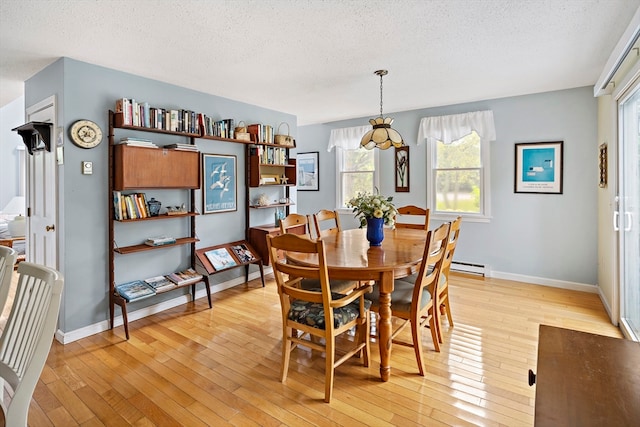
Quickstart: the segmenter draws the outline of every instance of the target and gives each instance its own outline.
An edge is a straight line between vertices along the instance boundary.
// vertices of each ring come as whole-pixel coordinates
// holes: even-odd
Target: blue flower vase
[[[366,236],[371,246],[380,246],[384,238],[384,234],[383,230],[384,220],[383,218],[367,218],[367,232]]]

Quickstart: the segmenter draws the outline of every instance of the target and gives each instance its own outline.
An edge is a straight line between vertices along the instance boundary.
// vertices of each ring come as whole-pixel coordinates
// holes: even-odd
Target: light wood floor
[[[444,344],[440,353],[434,353],[428,329],[424,331],[427,376],[419,377],[412,349],[395,345],[392,355],[392,379],[387,383],[380,382],[378,344],[372,343],[373,364],[366,369],[354,358],[336,370],[332,403],[323,403],[324,360],[321,353],[300,349],[293,354],[287,384],[280,383],[281,327],[280,308],[272,278],[263,289],[257,280],[213,295],[214,307],[210,311],[204,299],[131,323],[131,340],[125,341],[122,326],[63,346],[55,341],[28,413],[30,426],[206,426],[331,426],[447,426],[533,426],[535,388],[527,385],[527,371],[536,367],[538,326],[542,323],[621,338],[619,330],[610,324],[597,295],[500,280],[455,275],[450,292],[455,324],[451,329],[444,320]]]

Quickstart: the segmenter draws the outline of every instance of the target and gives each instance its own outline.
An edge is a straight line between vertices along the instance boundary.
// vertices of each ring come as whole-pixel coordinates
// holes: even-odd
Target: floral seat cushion
[[[325,329],[325,320],[323,303],[313,303],[301,300],[293,300],[288,315],[288,319],[296,322],[320,329]],[[347,323],[353,320],[359,316],[359,302],[356,300],[346,306],[334,309],[334,328],[338,328]],[[338,293],[332,293],[332,299],[337,300],[346,296]],[[371,305],[371,301],[365,300],[365,308],[368,310]]]

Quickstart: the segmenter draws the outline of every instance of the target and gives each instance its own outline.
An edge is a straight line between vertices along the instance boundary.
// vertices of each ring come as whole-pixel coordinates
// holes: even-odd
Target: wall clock
[[[97,146],[102,140],[102,131],[98,124],[89,120],[78,120],[71,126],[70,135],[71,139],[74,144],[82,148],[92,148]]]

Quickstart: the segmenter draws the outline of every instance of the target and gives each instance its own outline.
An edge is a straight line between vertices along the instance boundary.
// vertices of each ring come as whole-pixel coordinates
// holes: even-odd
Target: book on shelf
[[[115,108],[115,112],[123,114],[123,125],[132,125],[132,107],[131,100],[126,98],[121,98],[116,100]]]
[[[178,150],[187,151],[198,151],[198,147],[197,146],[193,144],[177,143],[167,145],[163,147],[165,148]]]
[[[164,277],[166,277],[177,285],[182,285],[195,283],[201,281],[203,276],[195,271],[193,268],[188,268],[188,269],[174,273],[169,274]]]
[[[169,114],[170,114],[169,126],[169,130],[172,131],[177,132],[179,128],[178,114],[179,114],[178,110],[170,110]]]
[[[120,220],[127,219],[123,217],[123,210],[122,195],[120,191],[113,191],[113,199],[114,219],[116,220]]]
[[[116,144],[120,144],[130,146],[142,147],[151,148],[158,148],[158,145],[147,139],[141,138],[125,137],[127,138],[121,138],[119,142],[116,142]]]
[[[231,246],[232,251],[234,252],[239,261],[244,263],[252,261],[256,259],[254,254],[248,249],[246,245],[242,244],[238,244],[240,245],[235,245]]]
[[[142,299],[155,295],[156,292],[155,289],[144,281],[140,280],[136,280],[117,285],[115,288],[116,292],[119,294],[128,302],[136,301]]]
[[[155,277],[148,278],[144,280],[145,282],[156,290],[156,292],[170,288],[174,288],[177,285],[165,276],[153,276]]]
[[[236,261],[232,257],[227,248],[223,248],[213,249],[209,251],[205,252],[205,255],[212,265],[215,270],[220,270],[228,268],[237,265]]]
[[[172,244],[176,243],[176,239],[172,237],[164,236],[158,236],[156,237],[151,237],[146,239],[144,243],[149,246],[158,246]]]

